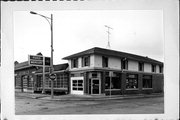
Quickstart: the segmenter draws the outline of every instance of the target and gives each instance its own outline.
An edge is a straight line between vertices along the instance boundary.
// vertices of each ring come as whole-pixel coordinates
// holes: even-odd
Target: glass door
[[[92,79],[91,84],[92,87],[90,88],[92,88],[91,91],[92,94],[100,94],[100,83],[99,79]]]

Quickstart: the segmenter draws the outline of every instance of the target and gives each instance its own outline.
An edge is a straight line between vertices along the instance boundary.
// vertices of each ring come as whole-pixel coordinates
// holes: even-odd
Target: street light
[[[38,15],[45,18],[48,22],[50,26],[51,34],[51,54],[50,67],[50,74],[52,74],[54,70],[53,67],[53,50],[54,52],[53,45],[53,14],[51,14],[51,17],[48,17],[32,11],[30,11],[31,14]],[[53,80],[51,80],[51,98],[53,98]]]

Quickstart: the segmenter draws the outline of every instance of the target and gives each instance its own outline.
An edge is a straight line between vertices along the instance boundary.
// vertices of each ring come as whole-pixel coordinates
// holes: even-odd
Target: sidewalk
[[[112,100],[131,99],[141,98],[156,97],[162,97],[164,96],[163,93],[158,93],[146,94],[142,94],[120,95],[105,96],[101,95],[100,96],[98,95],[74,95],[70,94],[66,95],[62,95],[56,96],[55,94],[53,99],[51,99],[51,95],[45,94],[26,93],[22,93],[16,92],[16,95],[20,97],[26,97],[34,99],[50,100],[57,101],[87,101],[104,100]]]

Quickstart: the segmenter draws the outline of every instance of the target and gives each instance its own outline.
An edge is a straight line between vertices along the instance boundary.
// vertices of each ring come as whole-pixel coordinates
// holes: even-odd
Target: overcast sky
[[[50,17],[51,12],[53,14],[54,40],[54,64],[58,64],[67,62],[66,60],[62,60],[62,58],[67,56],[90,48],[97,47],[106,48],[108,43],[107,36],[107,29],[105,25],[112,27],[110,38],[111,49],[114,50],[145,56],[161,61],[164,61],[163,50],[163,20],[162,11],[158,10],[83,10],[62,10],[60,11],[34,11],[40,14]],[[51,56],[51,50],[50,45],[51,41],[50,26],[46,20],[46,19],[40,16],[28,13],[31,11],[15,11],[14,14],[14,60],[21,62],[28,60],[28,55],[36,55],[39,51],[45,56]]]

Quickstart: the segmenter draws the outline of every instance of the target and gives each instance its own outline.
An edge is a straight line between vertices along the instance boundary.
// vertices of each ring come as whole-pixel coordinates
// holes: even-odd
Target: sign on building
[[[42,67],[43,65],[48,66],[50,66],[50,57],[46,57],[37,55],[29,55],[28,58],[29,65],[34,66],[38,66]]]

